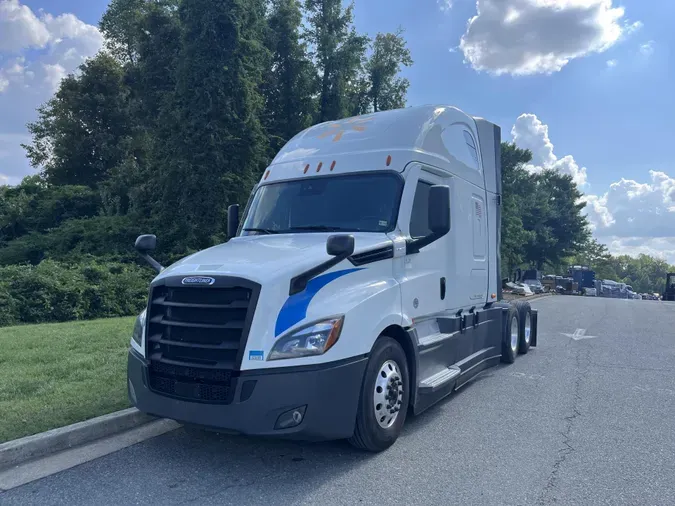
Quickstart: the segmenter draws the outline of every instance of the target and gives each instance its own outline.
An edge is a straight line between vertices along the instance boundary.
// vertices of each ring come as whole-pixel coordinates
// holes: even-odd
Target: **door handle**
[[[446,292],[446,279],[445,277],[441,277],[440,280],[440,296],[441,300],[444,300]]]

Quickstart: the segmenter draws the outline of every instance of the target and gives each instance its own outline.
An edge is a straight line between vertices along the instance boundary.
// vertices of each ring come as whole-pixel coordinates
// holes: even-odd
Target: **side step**
[[[457,331],[449,333],[444,333],[440,332],[428,335],[423,337],[419,339],[419,347],[424,348],[434,346],[446,340],[451,338],[455,335],[460,333]]]
[[[419,391],[421,394],[432,393],[437,391],[461,375],[461,369],[456,366],[451,366],[444,369],[421,381],[419,385]]]

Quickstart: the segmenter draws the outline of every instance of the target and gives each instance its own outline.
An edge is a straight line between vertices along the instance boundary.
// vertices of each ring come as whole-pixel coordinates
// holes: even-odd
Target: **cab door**
[[[402,305],[404,314],[412,319],[420,319],[427,316],[438,315],[446,309],[448,290],[448,235],[422,248],[419,252],[405,255],[403,259],[403,267],[400,278],[402,294]],[[430,232],[428,217],[429,190],[434,185],[451,185],[451,176],[442,176],[442,172],[429,168],[418,166],[412,170],[407,180],[402,202],[402,216],[409,216],[400,226],[404,234],[413,239],[427,236]]]

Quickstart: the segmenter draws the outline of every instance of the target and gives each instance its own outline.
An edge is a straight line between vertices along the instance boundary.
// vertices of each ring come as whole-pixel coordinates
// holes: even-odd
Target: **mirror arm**
[[[413,239],[412,238],[406,239],[406,255],[419,253],[421,249],[436,241],[446,235],[449,231],[440,234],[436,233],[432,233],[424,237]]]
[[[306,271],[291,279],[289,292],[289,296],[302,292],[306,288],[307,284],[310,280],[346,259],[352,254],[348,252],[342,254],[334,257]]]
[[[149,254],[145,253],[140,253],[141,257],[155,270],[159,273],[161,273],[164,269],[164,267],[152,257]]]

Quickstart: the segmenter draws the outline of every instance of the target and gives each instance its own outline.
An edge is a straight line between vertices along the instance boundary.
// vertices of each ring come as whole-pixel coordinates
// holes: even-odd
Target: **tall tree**
[[[309,27],[305,35],[313,47],[313,54],[320,74],[321,88],[317,120],[321,122],[339,119],[351,115],[353,110],[353,102],[350,95],[350,90],[358,81],[363,70],[366,49],[368,44],[368,37],[357,34],[353,25],[353,3],[344,9],[341,0],[305,0],[305,6],[309,23]]]
[[[123,81],[124,71],[115,59],[103,52],[80,66],[81,75],[77,77],[71,75],[64,79],[54,97],[38,109],[38,119],[27,126],[33,137],[32,143],[23,146],[32,165],[42,171],[47,182],[56,185],[85,185],[93,188],[108,176],[113,168],[133,154],[133,121],[130,117],[128,103],[128,90]]]
[[[502,241],[501,250],[502,272],[505,277],[509,277],[512,270],[524,261],[524,244],[534,239],[534,231],[524,229],[523,217],[528,211],[530,203],[527,197],[534,189],[534,183],[530,174],[524,169],[524,165],[530,162],[533,154],[528,150],[519,149],[514,143],[503,142],[501,152],[501,157],[503,188],[501,237]]]
[[[269,136],[272,153],[276,153],[285,143],[297,133],[311,125],[316,110],[314,98],[318,76],[307,55],[307,48],[300,38],[300,28],[302,21],[301,5],[299,0],[272,0],[271,11],[268,21],[266,44],[271,54],[271,64],[264,81],[263,92],[265,100],[264,125]]]
[[[365,66],[366,74],[369,81],[369,101],[373,111],[389,110],[404,107],[406,102],[406,95],[410,84],[408,79],[399,76],[403,66],[411,66],[413,62],[410,52],[403,37],[403,29],[399,28],[395,33],[378,33],[371,46],[372,52]]]
[[[135,25],[128,28],[135,33],[133,50],[134,62],[126,64],[125,82],[129,89],[129,101],[134,120],[134,137],[138,147],[133,158],[129,158],[115,169],[102,188],[104,206],[107,214],[132,213],[137,221],[146,221],[156,206],[155,200],[160,193],[157,180],[158,162],[164,149],[164,141],[173,134],[177,122],[175,118],[175,93],[178,63],[181,52],[181,29],[180,20],[173,0],[146,1],[141,6],[139,14],[133,17]],[[136,0],[116,0],[131,2]]]
[[[245,195],[265,163],[267,144],[259,118],[263,102],[260,92],[264,71],[267,67],[268,54],[262,43],[264,27],[264,0],[192,0],[181,4],[179,11],[183,32],[174,103],[175,119],[167,138],[162,140],[164,148],[158,161],[161,181],[161,199],[158,203],[158,212],[175,239],[184,245],[203,247],[211,244],[223,233],[227,204],[244,201]]]
[[[571,176],[550,169],[534,175],[535,190],[530,196],[533,205],[529,207],[529,212],[522,218],[525,229],[534,231],[535,235],[528,241],[525,251],[525,260],[541,270],[545,265],[560,266],[565,258],[578,253],[591,236],[587,218],[581,213],[586,204],[580,201],[581,195]]]

